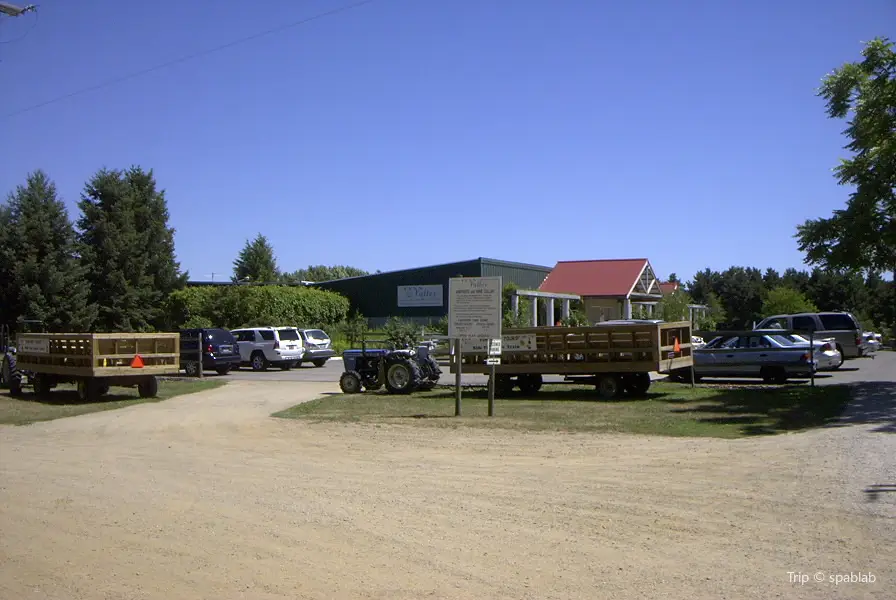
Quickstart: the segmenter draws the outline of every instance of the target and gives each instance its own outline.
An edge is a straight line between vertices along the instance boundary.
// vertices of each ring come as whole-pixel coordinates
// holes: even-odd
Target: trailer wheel
[[[3,378],[10,391],[10,396],[20,396],[22,392],[21,377],[21,373],[17,368],[17,359],[15,355],[7,353],[4,358],[2,366],[3,374]]]
[[[604,399],[611,399],[619,397],[623,390],[622,382],[617,375],[604,375],[599,378],[596,388],[599,396]]]
[[[498,397],[506,397],[513,393],[514,382],[510,376],[505,374],[501,375],[496,375],[495,384],[495,395]]]
[[[626,376],[625,389],[630,393],[637,396],[641,396],[647,393],[651,384],[651,380],[648,373],[633,373]]]
[[[38,373],[34,375],[33,387],[34,393],[38,396],[48,396],[52,389],[52,383],[50,379],[47,375]]]
[[[158,379],[154,376],[141,380],[138,386],[138,391],[141,398],[150,398],[158,396]]]
[[[355,371],[347,371],[342,374],[339,381],[340,388],[344,394],[356,394],[361,392],[361,379],[359,374]]]
[[[543,379],[541,374],[523,374],[518,377],[518,384],[522,393],[528,395],[537,393],[541,388],[543,384]]]
[[[98,400],[99,392],[99,387],[94,379],[90,378],[83,378],[78,380],[77,385],[77,391],[78,397],[81,402],[94,402]]]

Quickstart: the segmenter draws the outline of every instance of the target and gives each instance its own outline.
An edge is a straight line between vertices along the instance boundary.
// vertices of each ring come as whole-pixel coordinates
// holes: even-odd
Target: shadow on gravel
[[[852,390],[852,400],[842,416],[835,422],[829,424],[829,426],[863,425],[870,424],[880,425],[872,431],[887,433],[896,433],[896,382],[862,382],[849,385]]]
[[[880,493],[896,493],[896,484],[874,484],[865,489],[866,499],[869,502],[878,502]]]

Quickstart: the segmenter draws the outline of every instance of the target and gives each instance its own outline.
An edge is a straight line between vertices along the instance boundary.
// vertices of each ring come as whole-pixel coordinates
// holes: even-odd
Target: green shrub
[[[346,320],[349,309],[348,299],[334,292],[312,288],[271,285],[267,286],[233,286],[227,287],[185,288],[169,295],[167,311],[172,327],[179,328],[188,323],[205,323],[215,326],[231,329],[250,326],[292,326],[314,328],[325,328]]]
[[[414,347],[418,345],[420,341],[421,327],[409,321],[396,317],[390,317],[383,328],[383,332],[386,340],[398,348]]]

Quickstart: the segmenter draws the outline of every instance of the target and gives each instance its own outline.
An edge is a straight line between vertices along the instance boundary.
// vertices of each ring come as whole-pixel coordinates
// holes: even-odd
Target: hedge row
[[[305,287],[270,286],[188,287],[169,295],[167,312],[173,328],[195,327],[221,327],[232,329],[241,327],[290,325],[300,327],[323,327],[344,321],[349,313],[349,300],[335,292]]]

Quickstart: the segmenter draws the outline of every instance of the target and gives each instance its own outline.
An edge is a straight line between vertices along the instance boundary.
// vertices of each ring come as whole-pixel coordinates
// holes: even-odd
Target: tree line
[[[19,318],[41,320],[49,331],[88,332],[130,332],[172,330],[187,326],[222,326],[231,328],[272,323],[292,323],[302,326],[322,326],[347,319],[349,301],[338,294],[317,289],[271,286],[225,289],[187,288],[188,276],[176,259],[173,228],[168,225],[169,215],[165,193],[158,188],[152,172],[135,166],[127,169],[100,169],[85,183],[78,202],[79,216],[72,220],[50,177],[41,169],[28,174],[24,183],[11,192],[0,209],[0,322],[15,328]],[[283,284],[318,277],[336,277],[360,274],[349,267],[312,267],[292,273],[280,273],[274,265],[275,280]],[[243,252],[237,262],[251,262],[252,256]]]
[[[320,282],[359,276],[369,275],[369,272],[355,267],[344,265],[329,266],[325,265],[310,265],[306,268],[288,272],[280,270],[273,246],[265,235],[258,233],[255,238],[246,241],[245,245],[238,255],[233,264],[233,272],[231,280],[237,282],[271,284],[277,283],[298,284],[304,281]]]

